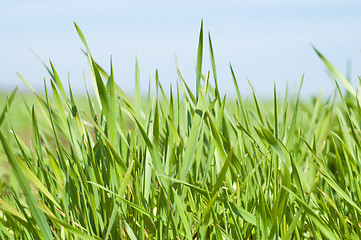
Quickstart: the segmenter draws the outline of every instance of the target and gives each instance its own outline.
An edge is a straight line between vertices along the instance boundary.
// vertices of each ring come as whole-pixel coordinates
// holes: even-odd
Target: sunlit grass
[[[202,24],[199,41],[196,72],[196,92],[191,92],[180,71],[178,84],[169,88],[162,87],[157,73],[155,77],[156,93],[140,96],[139,65],[136,61],[135,95],[129,98],[115,83],[112,64],[108,73],[101,68],[93,58],[82,32],[75,27],[86,49],[95,96],[87,95],[86,104],[79,104],[70,87],[66,93],[53,64],[48,68],[52,80],[45,83],[45,92],[35,95],[35,104],[21,101],[15,90],[9,97],[0,117],[0,138],[3,145],[2,158],[6,158],[13,172],[0,175],[13,178],[0,180],[0,239],[216,239],[356,239],[361,238],[360,127],[361,110],[356,91],[346,84],[346,89],[351,93],[344,96],[338,85],[338,96],[324,100],[321,95],[309,102],[298,100],[301,95],[279,98],[275,85],[273,103],[264,103],[254,92],[250,99],[242,99],[232,67],[230,67],[237,95],[236,99],[228,99],[219,92],[213,51],[210,34],[208,38],[212,69],[207,72],[202,67],[204,46]],[[26,134],[18,134],[17,119],[10,111],[18,111],[20,104],[24,106],[22,110],[30,125]],[[345,78],[317,51],[333,75],[345,86]]]

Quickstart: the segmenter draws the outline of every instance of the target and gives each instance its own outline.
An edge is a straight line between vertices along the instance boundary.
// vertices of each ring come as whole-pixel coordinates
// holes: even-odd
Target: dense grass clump
[[[239,92],[236,78],[231,69],[237,94],[236,100],[228,100],[219,93],[211,39],[209,38],[212,73],[202,74],[203,26],[200,34],[197,59],[196,92],[192,93],[179,71],[179,84],[167,94],[155,74],[156,93],[140,96],[139,66],[136,62],[135,98],[128,98],[115,83],[112,66],[109,75],[95,62],[80,29],[75,26],[85,46],[96,97],[87,96],[87,107],[79,107],[70,87],[67,95],[53,65],[48,69],[51,76],[50,84],[45,82],[45,95],[35,94],[38,102],[28,109],[32,132],[24,139],[11,128],[11,122],[6,115],[15,97],[16,90],[9,97],[0,117],[0,139],[3,145],[2,156],[6,157],[11,168],[10,180],[0,179],[0,239],[231,239],[361,239],[361,164],[360,157],[361,143],[360,106],[357,94],[337,70],[318,52],[330,71],[349,91],[344,98],[338,86],[338,96],[323,100],[321,95],[309,103],[290,99],[287,94],[281,101],[275,91],[272,105],[258,101],[256,95],[249,101],[243,101]]]

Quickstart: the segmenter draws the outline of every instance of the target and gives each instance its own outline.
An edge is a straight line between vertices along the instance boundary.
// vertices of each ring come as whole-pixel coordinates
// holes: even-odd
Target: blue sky
[[[322,53],[343,73],[347,72],[347,63],[351,62],[351,79],[355,87],[357,83],[357,75],[361,75],[361,1],[355,1],[288,1],[221,1],[184,1],[180,2],[166,1],[86,1],[35,1],[0,1],[0,89],[4,91],[20,86],[25,89],[15,72],[20,72],[37,90],[42,91],[44,78],[48,80],[49,76],[40,62],[30,50],[34,51],[45,61],[52,60],[62,79],[66,84],[69,72],[71,86],[79,93],[83,90],[83,69],[90,85],[87,62],[80,49],[82,44],[74,28],[73,21],[77,22],[84,34],[94,57],[105,69],[109,69],[109,59],[112,54],[116,81],[127,92],[132,93],[134,89],[134,74],[135,58],[138,54],[141,71],[141,85],[144,93],[147,89],[150,76],[154,79],[155,69],[159,70],[161,82],[166,89],[177,82],[176,63],[177,57],[185,79],[190,86],[195,86],[195,62],[201,18],[204,20],[205,40],[207,32],[211,33],[221,93],[231,95],[235,94],[229,66],[230,62],[234,69],[243,94],[249,94],[250,90],[246,78],[250,80],[258,95],[271,96],[274,82],[280,92],[284,92],[287,82],[292,93],[297,91],[302,74],[306,74],[302,91],[305,96],[315,96],[322,88],[326,94],[334,90],[334,85],[327,74],[324,66],[311,47],[311,43]],[[205,74],[210,68],[208,49],[206,43],[203,68]]]

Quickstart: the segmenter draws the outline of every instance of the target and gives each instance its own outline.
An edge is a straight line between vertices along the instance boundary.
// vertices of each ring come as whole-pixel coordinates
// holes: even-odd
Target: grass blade
[[[329,71],[334,75],[336,79],[340,81],[341,83],[347,90],[352,96],[356,96],[356,92],[348,80],[332,65],[314,46],[312,46],[313,48],[324,63]]]
[[[2,143],[10,164],[15,174],[17,180],[24,194],[31,213],[34,219],[38,225],[40,229],[41,233],[41,237],[48,240],[53,239],[53,237],[45,216],[41,210],[39,205],[33,193],[21,166],[17,159],[13,156],[15,156],[7,142],[4,135],[0,129],[0,139]]]
[[[197,100],[199,96],[199,92],[201,88],[200,82],[202,73],[202,68],[203,50],[203,19],[201,22],[201,26],[200,30],[198,46],[197,62],[196,75],[196,94]]]

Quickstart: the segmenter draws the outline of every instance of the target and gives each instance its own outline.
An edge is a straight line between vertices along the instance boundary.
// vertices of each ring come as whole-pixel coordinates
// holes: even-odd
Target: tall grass
[[[259,100],[254,93],[251,100],[242,101],[235,74],[230,66],[237,94],[236,100],[228,100],[219,92],[211,37],[208,38],[212,69],[208,73],[202,69],[204,43],[202,23],[199,40],[196,74],[196,93],[192,92],[179,71],[179,83],[167,93],[156,74],[156,95],[140,96],[139,65],[136,61],[135,98],[128,97],[116,84],[111,60],[109,73],[103,70],[93,58],[83,34],[76,24],[76,29],[85,47],[93,85],[96,95],[94,99],[87,90],[88,108],[80,108],[70,86],[67,94],[53,64],[48,69],[52,80],[45,83],[45,96],[34,92],[38,104],[29,107],[32,133],[30,144],[17,135],[6,115],[15,97],[16,90],[9,97],[0,117],[0,138],[15,181],[10,184],[10,194],[0,193],[0,239],[248,239],[361,239],[360,126],[361,109],[356,92],[346,82],[346,89],[352,93],[344,97],[338,85],[338,98],[332,97],[325,101],[320,95],[308,103],[299,100],[300,91],[295,101],[289,99],[287,92],[284,99],[279,99],[275,86],[272,107]],[[342,75],[317,51],[331,72],[345,85]]]

